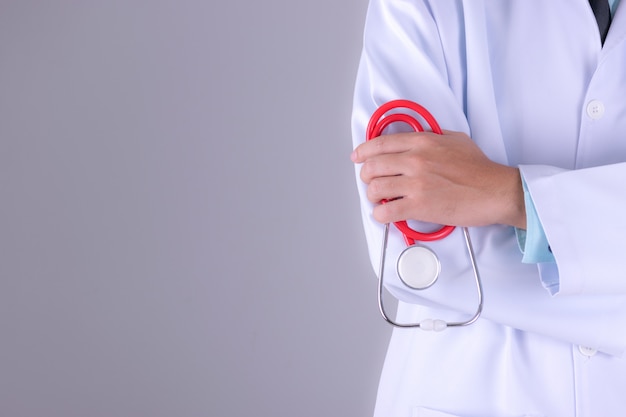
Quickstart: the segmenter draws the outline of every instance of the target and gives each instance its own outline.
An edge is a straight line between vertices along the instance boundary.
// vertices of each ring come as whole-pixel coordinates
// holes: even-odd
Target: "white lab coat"
[[[363,53],[356,84],[353,123],[354,145],[364,141],[366,124],[373,111],[386,101],[401,98],[413,100],[429,108],[444,129],[467,132],[492,160],[521,168],[556,259],[556,264],[523,264],[513,227],[498,226],[470,229],[484,283],[485,303],[483,317],[473,325],[437,333],[402,329],[394,329],[380,382],[375,415],[382,417],[438,416],[504,417],[509,416],[617,416],[626,414],[626,220],[626,6],[618,8],[603,49],[594,17],[587,0],[371,0],[366,23]],[[386,269],[387,289],[400,300],[397,321],[418,321],[424,318],[462,319],[475,310],[476,296],[470,268],[460,229],[442,241],[428,244],[443,262],[440,280],[426,291],[411,291],[400,282],[395,271],[395,260],[404,246],[401,236],[392,226]],[[374,269],[378,270],[383,227],[373,220],[363,184],[358,180],[365,230]],[[559,281],[558,290],[550,292],[541,279]]]

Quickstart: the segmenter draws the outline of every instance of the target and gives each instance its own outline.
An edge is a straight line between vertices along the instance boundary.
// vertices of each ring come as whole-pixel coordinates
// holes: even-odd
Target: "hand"
[[[494,224],[506,224],[525,229],[526,221],[523,192],[519,170],[490,160],[466,134],[459,132],[444,131],[442,136],[429,132],[413,132],[381,136],[358,146],[351,155],[352,162],[363,163],[360,176],[367,187],[367,197],[373,204],[387,199],[389,202],[374,207],[373,218],[382,223],[386,223],[410,219],[456,226],[482,226]]]

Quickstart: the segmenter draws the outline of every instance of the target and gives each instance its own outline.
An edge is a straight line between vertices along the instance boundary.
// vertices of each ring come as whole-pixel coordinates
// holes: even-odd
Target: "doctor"
[[[485,301],[483,316],[473,325],[436,332],[394,329],[379,386],[375,415],[382,417],[451,416],[480,417],[547,416],[617,416],[626,414],[626,147],[626,10],[611,2],[613,16],[606,40],[588,0],[370,0],[362,56],[356,84],[353,118],[354,153],[366,236],[374,269],[378,270],[384,223],[408,218],[417,229],[431,223],[469,226],[484,287]],[[411,323],[426,317],[461,319],[475,310],[475,290],[461,232],[458,228],[448,238],[427,245],[438,254],[442,265],[440,280],[428,290],[411,290],[398,279],[393,262],[386,264],[387,289],[400,300],[396,320]],[[398,98],[416,101],[432,112],[445,134],[395,132],[363,144],[368,118],[382,103]],[[401,234],[392,227],[387,257],[394,260],[405,247]],[[378,200],[403,197],[382,206]]]

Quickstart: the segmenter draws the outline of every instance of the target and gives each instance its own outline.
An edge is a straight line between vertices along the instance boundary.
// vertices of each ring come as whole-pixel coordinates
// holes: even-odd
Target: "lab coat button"
[[[599,100],[593,100],[588,103],[586,110],[587,110],[587,114],[591,119],[596,120],[601,118],[604,114],[605,108],[603,102]]]
[[[592,348],[583,346],[579,346],[579,350],[581,354],[585,356],[590,357],[594,356],[597,352],[597,350]]]

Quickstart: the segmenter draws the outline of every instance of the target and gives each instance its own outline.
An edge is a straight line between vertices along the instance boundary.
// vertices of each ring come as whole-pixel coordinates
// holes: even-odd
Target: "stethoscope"
[[[429,233],[419,232],[409,227],[405,220],[393,223],[402,234],[407,246],[398,257],[396,265],[397,273],[401,281],[408,287],[414,290],[423,290],[430,287],[436,282],[441,270],[441,264],[435,252],[425,246],[416,243],[416,241],[429,242],[443,239],[452,233],[454,226],[444,226],[439,230]],[[481,279],[477,266],[473,247],[467,227],[462,228],[467,251],[469,255],[478,297],[478,305],[474,315],[465,321],[449,322],[439,319],[425,319],[416,323],[398,323],[389,317],[385,310],[383,298],[384,278],[384,273],[390,225],[386,223],[384,227],[384,231],[378,279],[378,306],[383,319],[394,326],[404,328],[420,328],[424,330],[440,331],[450,327],[457,327],[466,326],[475,322],[481,314],[483,307],[483,295]],[[404,113],[393,113],[384,115],[394,109],[406,109],[414,112],[423,118],[434,133],[442,134],[442,131],[434,117],[423,106],[408,100],[394,100],[380,106],[373,114],[367,126],[366,140],[371,140],[382,135],[383,131],[392,123],[401,122],[408,124],[414,131],[421,132],[425,130],[422,126],[412,115]]]

